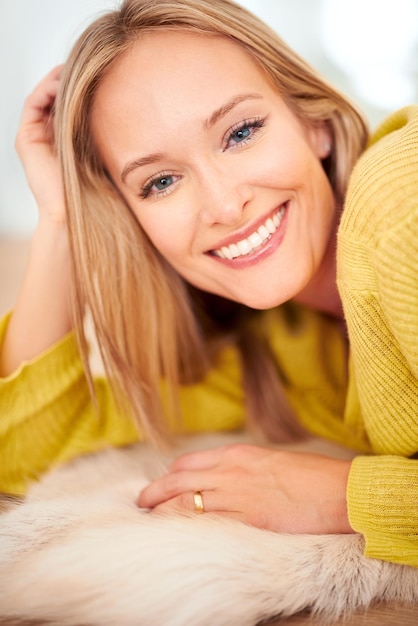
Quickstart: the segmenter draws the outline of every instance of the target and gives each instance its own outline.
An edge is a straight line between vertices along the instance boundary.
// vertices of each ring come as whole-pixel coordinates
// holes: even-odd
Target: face
[[[98,150],[112,179],[157,249],[186,280],[199,288],[259,309],[273,307],[310,289],[329,262],[329,251],[335,226],[335,211],[333,194],[321,164],[328,151],[329,135],[325,127],[305,128],[245,51],[231,41],[184,32],[156,32],[144,35],[112,68],[98,88],[92,112],[92,132]]]

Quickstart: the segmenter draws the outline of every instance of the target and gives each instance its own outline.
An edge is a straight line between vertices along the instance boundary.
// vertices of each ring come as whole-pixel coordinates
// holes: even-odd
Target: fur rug
[[[143,485],[161,471],[166,461],[142,444],[120,450],[111,450],[82,458],[47,475],[34,486],[23,503],[10,506],[0,517],[0,624],[22,624],[34,619],[39,624],[66,626],[251,626],[274,616],[288,616],[307,608],[330,619],[363,609],[380,600],[418,602],[418,569],[364,558],[362,537],[358,535],[286,535],[260,530],[210,514],[165,517],[150,514],[135,507],[134,500]],[[229,438],[204,439],[188,440],[182,450],[206,447],[230,442]],[[307,449],[328,453],[326,443],[310,443]],[[342,456],[341,450],[331,449],[329,455]]]

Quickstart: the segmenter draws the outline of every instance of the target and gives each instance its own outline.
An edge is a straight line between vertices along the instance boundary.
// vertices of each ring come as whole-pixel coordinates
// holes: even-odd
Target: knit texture
[[[348,489],[349,516],[352,527],[365,535],[367,555],[418,565],[418,461],[401,458],[416,455],[418,448],[418,107],[411,106],[395,113],[383,123],[372,139],[371,145],[357,163],[351,178],[338,239],[338,284],[343,302],[350,339],[353,394],[358,396],[358,407],[347,402],[345,421],[356,419],[359,409],[373,452],[381,456],[355,459],[350,475]]]

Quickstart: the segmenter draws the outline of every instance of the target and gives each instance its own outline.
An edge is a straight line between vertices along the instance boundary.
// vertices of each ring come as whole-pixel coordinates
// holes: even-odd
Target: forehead
[[[115,115],[122,120],[124,114],[140,112],[142,116],[149,114],[154,118],[159,114],[167,114],[167,108],[171,115],[189,110],[190,114],[206,116],[212,105],[216,106],[235,92],[241,92],[247,85],[254,89],[267,87],[267,80],[264,73],[241,46],[233,41],[223,37],[203,35],[184,31],[154,31],[142,35],[122,57],[118,59],[97,88],[93,108],[96,114],[105,115],[109,118]]]

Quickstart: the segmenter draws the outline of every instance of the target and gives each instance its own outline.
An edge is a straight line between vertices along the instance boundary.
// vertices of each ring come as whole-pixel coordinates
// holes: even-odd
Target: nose
[[[205,168],[204,174],[200,179],[200,219],[203,224],[208,225],[219,224],[230,225],[234,225],[240,222],[246,206],[252,198],[253,194],[253,189],[243,173],[232,168],[219,166],[214,166]]]

